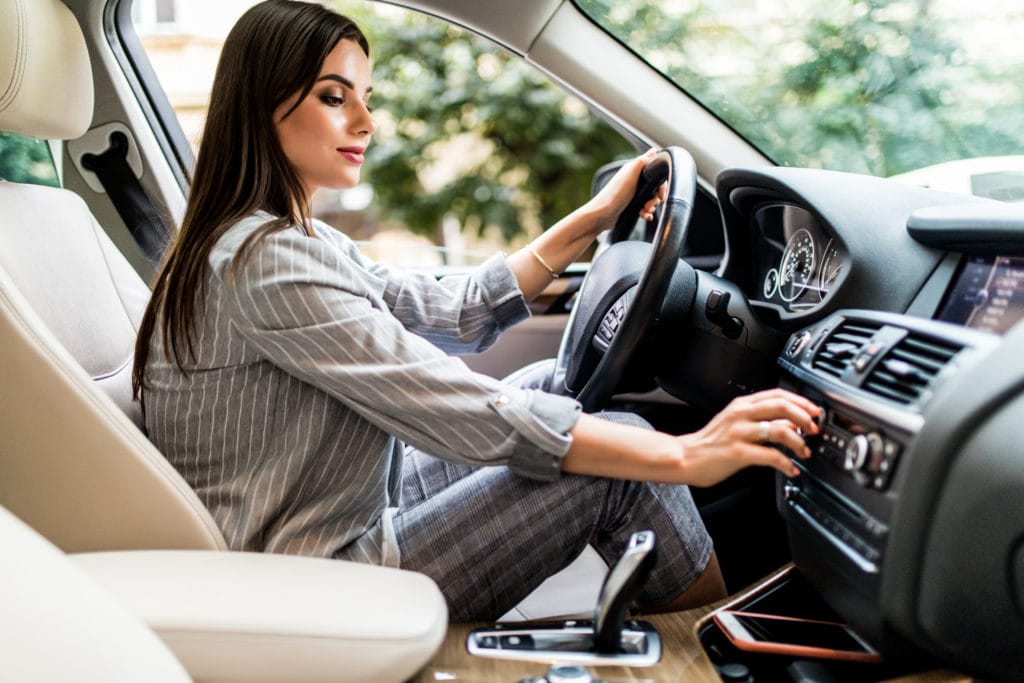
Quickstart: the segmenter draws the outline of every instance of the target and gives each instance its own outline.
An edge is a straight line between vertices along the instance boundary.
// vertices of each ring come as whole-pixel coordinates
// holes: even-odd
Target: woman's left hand
[[[614,222],[635,195],[641,172],[656,155],[658,150],[651,149],[621,167],[612,178],[591,201],[592,205],[604,215],[605,220],[601,221],[602,229],[610,227],[610,223]],[[645,203],[639,212],[639,217],[645,220],[653,220],[655,209],[667,196],[667,184],[662,184],[656,194]]]

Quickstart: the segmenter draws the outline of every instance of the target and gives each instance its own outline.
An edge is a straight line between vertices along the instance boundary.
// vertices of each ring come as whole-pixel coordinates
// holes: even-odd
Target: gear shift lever
[[[610,654],[619,652],[626,611],[644,584],[655,562],[656,557],[655,544],[655,535],[653,531],[640,531],[632,535],[623,554],[608,573],[602,585],[595,610],[594,629],[594,646],[596,652]]]
[[[557,661],[568,664],[587,665],[608,665],[638,667],[652,666],[660,660],[662,650],[661,641],[656,629],[650,623],[635,620],[625,623],[627,609],[643,586],[655,562],[655,535],[653,531],[642,531],[632,534],[623,553],[604,578],[596,606],[594,623],[571,618],[561,623],[501,623],[471,631],[467,639],[467,651],[476,656],[543,662]]]

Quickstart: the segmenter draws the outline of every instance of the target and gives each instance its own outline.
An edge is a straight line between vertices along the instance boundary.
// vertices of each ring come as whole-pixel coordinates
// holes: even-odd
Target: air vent
[[[881,325],[869,322],[845,320],[831,333],[816,353],[812,361],[813,369],[838,378],[842,376],[846,369],[852,362],[860,348],[869,341]]]
[[[918,401],[934,379],[963,347],[952,342],[935,340],[911,332],[882,357],[861,386],[865,390],[903,404],[910,404]]]

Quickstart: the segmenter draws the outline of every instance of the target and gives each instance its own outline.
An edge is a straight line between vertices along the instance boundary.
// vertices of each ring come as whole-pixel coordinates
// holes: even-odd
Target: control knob
[[[856,434],[849,442],[845,452],[843,466],[846,471],[857,472],[883,452],[884,442],[881,436],[875,432],[870,432],[866,434]]]
[[[818,405],[819,411],[818,415],[814,419],[815,423],[818,428],[819,434],[823,432],[828,422],[828,412],[826,407],[822,405]]]
[[[797,434],[803,437],[808,446],[815,448],[822,438],[828,421],[827,409],[823,406],[818,406],[820,410],[814,421],[817,427],[817,432],[814,434],[805,434],[802,429],[797,428]]]

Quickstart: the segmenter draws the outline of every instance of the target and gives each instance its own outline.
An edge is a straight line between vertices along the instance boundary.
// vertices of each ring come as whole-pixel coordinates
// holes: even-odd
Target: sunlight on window
[[[880,0],[825,4],[812,0],[751,0],[742,6],[722,0],[574,0],[580,9],[679,85],[776,162],[785,165],[817,167],[890,176],[958,160],[983,159],[988,172],[1020,172],[1015,157],[1024,153],[1024,40],[1024,6],[1016,0],[966,4],[957,0]],[[936,185],[955,171],[946,168],[929,176]]]

